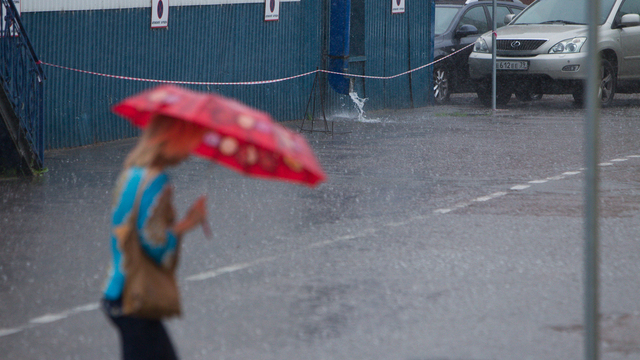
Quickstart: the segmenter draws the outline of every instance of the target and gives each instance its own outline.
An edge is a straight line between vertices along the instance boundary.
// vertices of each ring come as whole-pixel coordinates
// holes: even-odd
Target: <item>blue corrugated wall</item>
[[[353,74],[376,76],[392,76],[427,64],[433,60],[433,35],[434,0],[407,1],[405,14],[391,14],[391,1],[379,0],[377,1],[365,1],[365,59],[349,63],[349,72]],[[394,109],[422,107],[432,103],[433,97],[431,86],[432,68],[428,67],[407,75],[387,80],[353,78],[353,87],[360,98],[366,98],[365,110]],[[328,101],[331,108],[338,109],[352,106],[349,96],[342,96],[334,92],[330,92]]]
[[[264,4],[246,4],[171,7],[168,29],[150,29],[150,9],[137,9],[24,13],[22,19],[40,58],[47,63],[108,74],[151,79],[208,82],[233,82],[281,78],[325,67],[326,25],[329,0],[304,0],[281,3],[280,20],[276,22],[264,22]],[[125,121],[109,112],[110,106],[130,95],[157,84],[153,83],[116,79],[81,73],[46,66],[48,78],[45,84],[46,149],[80,146],[136,136],[138,132]],[[366,60],[363,72],[368,75],[392,75],[426,63],[432,58],[429,16],[432,11],[432,0],[407,1],[406,14],[391,15],[391,0],[377,0],[366,2]],[[233,97],[272,114],[277,121],[302,119],[314,78],[308,76],[275,84],[251,86],[188,86],[194,90],[213,91]],[[422,71],[393,80],[362,80],[369,109],[423,106],[428,102],[430,71]],[[332,90],[324,88],[331,95]]]
[[[391,14],[391,1],[367,1],[365,5],[366,17],[365,25],[367,34],[365,44],[366,52],[365,75],[384,76],[390,76],[401,73],[428,63],[433,59],[433,41],[430,21],[434,6],[432,1],[407,1],[405,14]],[[388,80],[365,80],[365,95],[368,99],[367,104],[370,109],[420,107],[427,105],[432,94],[430,90],[431,68],[426,68],[411,74]]]

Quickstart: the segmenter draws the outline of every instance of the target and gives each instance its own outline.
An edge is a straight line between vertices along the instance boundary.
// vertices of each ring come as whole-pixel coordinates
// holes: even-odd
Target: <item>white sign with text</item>
[[[152,13],[151,20],[151,28],[164,28],[168,27],[169,5],[169,0],[152,0],[152,4],[151,9]]]
[[[399,13],[404,13],[405,11],[405,0],[392,0],[392,13],[396,14]]]
[[[280,0],[265,0],[265,16],[264,20],[267,21],[275,21],[279,20],[279,16]]]

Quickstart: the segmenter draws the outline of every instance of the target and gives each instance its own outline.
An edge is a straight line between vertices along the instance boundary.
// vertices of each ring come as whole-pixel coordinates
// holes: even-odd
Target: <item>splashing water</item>
[[[358,120],[361,121],[367,121],[367,120],[364,115],[364,105],[367,99],[365,98],[360,98],[356,92],[350,92],[349,94],[354,103],[356,108],[358,112]]]

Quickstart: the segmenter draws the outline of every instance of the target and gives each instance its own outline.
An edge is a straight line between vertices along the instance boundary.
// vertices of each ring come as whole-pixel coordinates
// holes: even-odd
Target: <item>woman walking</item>
[[[127,360],[175,360],[177,356],[169,337],[160,319],[149,319],[122,314],[122,298],[127,276],[125,269],[125,255],[118,241],[115,229],[127,224],[130,216],[137,214],[134,227],[142,249],[155,263],[167,269],[174,269],[177,264],[181,239],[183,235],[197,226],[206,222],[206,197],[202,196],[194,202],[182,220],[176,222],[172,199],[172,188],[166,168],[178,165],[190,155],[202,141],[205,129],[201,126],[164,116],[157,115],[151,119],[137,144],[127,157],[115,188],[112,212],[111,237],[112,262],[103,296],[103,308],[108,317],[118,330],[122,347],[122,359]]]

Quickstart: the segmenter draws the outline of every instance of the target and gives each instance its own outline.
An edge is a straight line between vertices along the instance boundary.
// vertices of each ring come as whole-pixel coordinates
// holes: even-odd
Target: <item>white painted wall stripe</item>
[[[151,8],[151,0],[59,0],[55,1],[51,0],[23,0],[21,5],[22,7],[22,12],[40,12],[63,11],[95,10],[118,9],[141,8]],[[188,6],[211,5],[241,4],[242,3],[257,3],[264,4],[264,0],[169,0],[169,6]],[[279,0],[282,2],[298,2],[302,0]]]

